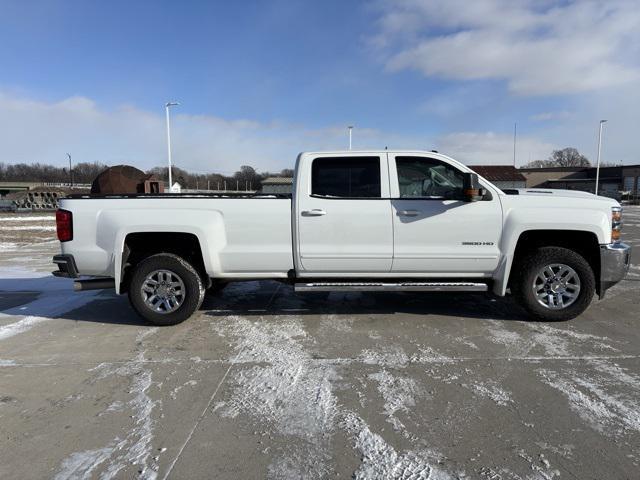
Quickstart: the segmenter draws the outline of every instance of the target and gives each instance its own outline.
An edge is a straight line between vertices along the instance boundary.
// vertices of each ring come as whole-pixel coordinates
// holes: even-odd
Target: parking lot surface
[[[634,246],[630,275],[574,321],[553,324],[527,321],[524,312],[510,299],[481,294],[294,294],[290,286],[274,282],[238,283],[207,299],[197,316],[178,326],[161,328],[146,325],[130,309],[126,298],[99,291],[72,293],[70,281],[49,276],[51,256],[58,252],[52,214],[0,215],[0,478],[141,478],[150,479],[349,478],[610,479],[639,478],[640,461],[640,207],[626,207],[623,240]]]

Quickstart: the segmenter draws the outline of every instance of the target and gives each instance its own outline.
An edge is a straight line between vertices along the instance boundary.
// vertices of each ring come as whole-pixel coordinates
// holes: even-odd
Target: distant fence
[[[67,188],[90,189],[92,184],[88,183],[66,183],[46,182],[42,182],[41,185],[45,187],[52,187]]]

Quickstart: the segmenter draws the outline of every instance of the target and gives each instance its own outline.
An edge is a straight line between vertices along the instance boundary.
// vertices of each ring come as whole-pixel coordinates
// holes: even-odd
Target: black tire
[[[178,324],[189,318],[203,303],[205,289],[201,277],[192,265],[177,255],[166,253],[161,253],[146,258],[135,266],[132,275],[128,293],[130,302],[135,311],[143,318],[152,323],[159,326],[166,326]],[[174,312],[159,313],[151,308],[145,301],[142,290],[143,285],[148,275],[157,270],[170,271],[181,279],[184,285],[184,297],[182,302]]]
[[[537,320],[548,321],[563,321],[572,319],[583,313],[590,304],[595,292],[595,278],[593,270],[587,261],[580,254],[566,248],[558,247],[541,247],[527,255],[512,269],[514,276],[511,283],[511,289],[518,302],[531,315]],[[543,306],[536,297],[533,287],[538,272],[546,266],[555,264],[562,264],[572,268],[578,276],[580,283],[580,289],[575,300],[569,305],[563,308],[553,309]]]

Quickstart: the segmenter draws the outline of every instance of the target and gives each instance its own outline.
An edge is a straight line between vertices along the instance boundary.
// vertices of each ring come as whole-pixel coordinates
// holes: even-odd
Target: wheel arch
[[[533,229],[521,232],[516,241],[511,255],[509,255],[508,263],[505,267],[504,279],[501,286],[503,295],[510,285],[510,281],[513,277],[512,273],[522,259],[528,252],[541,247],[562,247],[573,251],[581,255],[591,267],[596,279],[600,277],[600,246],[598,237],[595,232],[584,230]],[[599,294],[599,282],[596,282],[597,293]]]
[[[128,290],[132,269],[141,261],[153,255],[161,253],[171,253],[179,256],[190,263],[200,275],[205,287],[211,286],[211,280],[208,274],[202,247],[200,240],[195,233],[187,232],[143,231],[141,232],[130,232],[124,236],[121,256],[120,260],[116,266],[119,267],[119,274],[116,278],[116,286],[118,293],[124,293]]]

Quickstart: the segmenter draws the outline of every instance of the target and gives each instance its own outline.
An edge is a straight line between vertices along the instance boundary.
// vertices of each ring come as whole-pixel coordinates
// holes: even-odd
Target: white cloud
[[[542,122],[545,121],[549,121],[569,118],[572,114],[569,112],[564,110],[562,111],[542,112],[529,116],[530,120]]]
[[[54,102],[37,101],[0,92],[0,162],[40,162],[66,166],[66,152],[72,153],[74,162],[97,161],[113,165],[123,163],[145,169],[166,163],[166,136],[163,110],[154,113],[131,106],[121,106],[111,111],[103,109],[90,99],[77,96]],[[174,164],[193,171],[231,173],[247,163],[263,171],[292,167],[299,151],[344,149],[347,145],[346,128],[334,126],[318,129],[276,122],[262,123],[251,120],[230,120],[208,115],[185,115],[174,109],[172,115],[172,141]],[[509,163],[511,158],[510,137],[489,133],[453,133],[437,137],[394,133],[356,126],[354,133],[354,149],[385,149],[437,149],[464,162],[483,163]],[[551,147],[546,143],[523,137],[521,147],[548,155]]]
[[[470,132],[446,134],[437,139],[436,144],[439,151],[453,157],[466,164],[485,165],[513,165],[513,136],[488,132],[484,133]],[[548,158],[551,153],[557,146],[528,136],[519,136],[516,142],[516,165],[520,166],[534,159]]]
[[[391,70],[415,69],[427,76],[463,80],[494,79],[505,80],[512,92],[524,95],[560,94],[581,92],[624,84],[640,78],[638,56],[640,52],[640,11],[637,0],[585,0],[565,2],[519,0],[382,0],[379,4],[382,11],[379,32],[371,42],[383,55],[387,68]]]
[[[131,106],[121,106],[111,111],[100,108],[96,103],[86,97],[74,97],[55,102],[39,101],[0,93],[0,161],[11,163],[22,162],[41,162],[62,165],[66,163],[66,152],[70,152],[75,162],[98,161],[112,165],[120,163],[131,164],[143,169],[166,164],[166,137],[164,111],[150,112]],[[317,130],[275,122],[263,123],[250,120],[230,120],[208,115],[186,115],[175,109],[172,113],[172,147],[174,161],[177,166],[198,171],[233,172],[246,163],[262,170],[292,167],[298,152],[305,149],[329,149],[344,148],[347,141],[346,129],[330,128]],[[361,142],[366,141],[380,147],[379,132],[361,129],[356,138]]]

